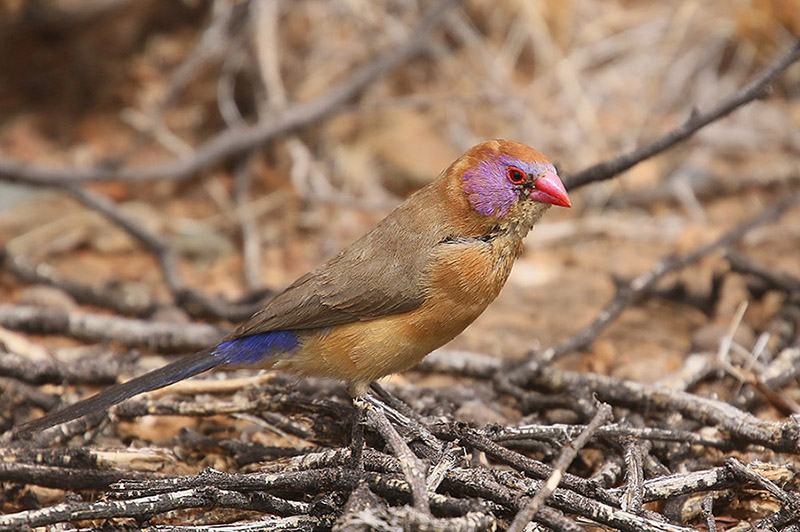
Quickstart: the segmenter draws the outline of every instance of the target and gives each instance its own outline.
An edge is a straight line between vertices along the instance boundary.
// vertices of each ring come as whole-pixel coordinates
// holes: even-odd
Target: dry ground
[[[417,55],[386,72],[328,114],[274,138],[180,176],[158,171],[140,182],[108,178],[85,186],[178,250],[182,282],[208,296],[234,302],[260,290],[279,290],[359,236],[409,193],[430,180],[464,149],[485,138],[504,137],[526,142],[550,156],[564,176],[644,144],[730,95],[786,52],[800,31],[800,10],[795,0],[627,2],[581,0],[496,2],[472,0],[450,8]],[[28,3],[3,0],[0,4],[0,159],[53,168],[146,170],[193,154],[226,128],[275,119],[286,108],[321,97],[376,55],[408,41],[428,2],[351,0],[284,2],[37,1]],[[671,254],[684,254],[716,238],[800,188],[800,67],[796,64],[777,79],[769,96],[744,106],[675,147],[611,179],[572,191],[573,209],[552,209],[527,239],[525,251],[497,302],[446,349],[471,351],[511,361],[560,342],[589,324],[614,296],[616,283],[631,280]],[[630,306],[586,348],[563,356],[554,367],[664,385],[694,354],[705,360],[707,373],[683,389],[732,403],[766,421],[788,422],[800,402],[796,377],[767,392],[748,381],[784,349],[798,345],[797,287],[787,292],[734,268],[723,248],[665,278],[639,302]],[[0,166],[0,238],[5,254],[53,267],[63,279],[124,294],[148,308],[132,317],[177,324],[202,320],[228,328],[233,322],[185,307],[166,282],[153,251],[61,187],[29,186],[6,166]],[[208,466],[231,472],[257,470],[258,460],[242,468],[228,447],[187,441],[187,434],[292,448],[346,445],[347,428],[300,431],[281,413],[246,413],[233,423],[231,416],[142,418],[105,425],[86,442],[79,433],[70,444],[96,450],[138,448],[137,463],[110,459],[110,467],[190,476]],[[424,415],[467,421],[474,426],[589,421],[564,403],[524,408],[519,398],[487,391],[491,383],[428,369],[387,378],[386,386]],[[152,349],[13,326],[0,330],[0,356],[78,361],[113,359],[131,376],[161,363]],[[800,209],[794,208],[777,221],[758,227],[730,248],[791,283],[800,279]],[[651,458],[672,474],[720,466],[733,456],[751,465],[760,460],[782,468],[781,487],[794,494],[797,453],[735,440],[728,450],[685,447],[683,460],[659,447]],[[41,406],[73,401],[99,386],[15,381],[5,362],[0,384],[4,428],[41,414]],[[777,497],[728,487],[719,489],[713,510],[720,531],[758,523],[765,529],[797,530],[797,507],[782,501],[793,517],[765,524],[761,520],[782,507]],[[5,315],[25,305],[110,315],[112,310],[78,301],[66,291],[25,280],[7,262],[0,272],[0,297]],[[23,482],[6,471],[0,503],[4,514],[54,505],[70,496],[46,482]],[[648,411],[616,404],[616,420],[638,426],[679,426],[710,438],[728,439],[727,431],[711,422],[688,426],[667,412],[648,420]],[[219,509],[205,512],[186,510],[137,521],[153,525],[252,520],[271,512]],[[683,525],[704,529],[710,520],[669,507],[687,502],[684,495],[644,506]],[[587,479],[598,472],[609,442],[587,450],[569,470]],[[336,488],[315,497],[287,497],[332,507],[312,515],[339,515],[349,492]],[[346,406],[342,390],[318,382],[315,390],[277,378],[280,385],[312,397],[322,388]],[[511,447],[550,463],[561,446]],[[482,508],[503,531],[513,519],[514,509]],[[104,500],[106,489],[80,490],[85,501]],[[758,362],[749,356],[761,336],[768,343]],[[626,486],[623,453],[621,470],[607,488]],[[7,442],[6,461],[24,462],[17,449]],[[734,348],[720,351],[720,343],[734,326]],[[666,474],[653,464],[645,464],[644,479]],[[457,389],[446,405],[434,389]],[[450,484],[448,494],[481,499]],[[746,403],[735,403],[748,386],[756,392]],[[328,529],[332,522],[322,519],[301,525]],[[779,343],[776,319],[790,332]],[[255,379],[274,395],[274,382]],[[473,463],[488,463],[476,450]],[[558,521],[539,520],[557,530]]]

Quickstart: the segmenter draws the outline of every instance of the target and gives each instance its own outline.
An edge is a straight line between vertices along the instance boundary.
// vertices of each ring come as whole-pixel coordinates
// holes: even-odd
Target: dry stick
[[[78,468],[73,465],[68,467],[38,464],[32,464],[3,461],[0,464],[0,482],[9,482],[19,484],[28,484],[63,490],[66,486],[72,491],[105,489],[111,484],[123,479],[132,479],[145,480],[164,476],[157,473],[144,472],[126,469],[98,469]]]
[[[508,529],[508,532],[522,532],[526,526],[537,512],[554,492],[558,486],[567,469],[577,455],[578,451],[594,436],[597,429],[612,419],[612,408],[606,404],[600,404],[595,416],[578,437],[572,442],[568,442],[562,450],[558,458],[555,462],[553,471],[548,479],[541,487],[534,497],[518,512]]]
[[[582,373],[558,370],[552,367],[543,367],[536,373],[531,375],[528,384],[544,389],[557,390],[579,390],[583,393],[590,392],[596,393],[600,400],[616,405],[623,405],[637,407],[641,410],[679,412],[687,417],[701,421],[707,424],[721,427],[735,437],[750,443],[762,445],[778,451],[797,452],[800,447],[800,427],[793,421],[781,422],[762,420],[727,403],[714,399],[676,390],[667,390],[662,387],[590,373]]]
[[[741,482],[737,479],[734,470],[738,465],[725,464],[726,466],[697,471],[662,476],[645,480],[643,484],[643,502],[661,501],[700,492],[724,490],[733,487],[741,487]],[[791,464],[785,467],[779,467],[768,464],[760,464],[766,473],[757,472],[759,465],[750,465],[746,468],[761,478],[766,478],[766,474],[779,478],[781,477],[790,478],[795,475]],[[613,496],[620,496],[624,494],[625,487],[621,487],[608,490]],[[778,500],[782,499],[784,495],[779,495]]]
[[[637,514],[642,513],[643,495],[643,489],[642,485],[644,478],[642,448],[638,440],[629,437],[625,447],[624,457],[626,465],[626,473],[625,477],[627,482],[625,493],[622,499],[623,503],[622,508]]]
[[[139,182],[161,180],[180,180],[188,178],[222,160],[257,147],[275,138],[326,118],[340,110],[342,106],[360,93],[374,82],[425,50],[428,36],[439,25],[448,9],[463,0],[443,0],[425,11],[421,17],[421,22],[406,41],[384,52],[357,70],[344,81],[313,100],[291,106],[282,112],[250,126],[242,125],[226,129],[201,145],[192,154],[163,164],[142,168],[125,168],[121,169],[99,168],[69,169],[37,166],[10,160],[0,161],[0,180],[48,186],[61,186],[66,183],[89,181],[122,181]]]
[[[118,517],[135,517],[144,518],[157,514],[179,509],[220,507],[252,510],[281,515],[289,515],[308,514],[311,508],[309,503],[285,500],[265,493],[245,493],[208,486],[199,486],[191,489],[170,492],[121,501],[104,501],[84,503],[65,503],[46,508],[5,515],[0,516],[0,531],[29,530],[33,528],[60,522],[94,519],[108,519]]]
[[[729,440],[716,438],[708,438],[685,430],[648,427],[633,427],[616,424],[609,424],[599,428],[596,433],[597,437],[614,439],[625,438],[634,438],[638,440],[646,440],[676,442],[722,449],[730,449],[732,444]],[[506,427],[488,434],[492,441],[497,442],[535,440],[553,441],[566,437],[576,436],[586,427],[582,425],[570,425],[557,423],[546,425],[528,425],[516,427]]]
[[[732,250],[727,250],[724,258],[730,263],[732,270],[741,273],[752,275],[762,280],[770,287],[789,293],[796,292],[800,292],[800,280],[786,274],[781,275],[771,271],[761,265],[756,263],[749,258]]]
[[[779,60],[768,68],[752,81],[705,113],[699,112],[695,109],[687,121],[649,144],[617,157],[590,167],[578,173],[567,176],[564,181],[568,189],[581,187],[593,182],[602,181],[628,169],[642,161],[664,151],[690,136],[703,127],[727,115],[747,103],[766,96],[773,81],[800,57],[800,39]]]
[[[371,383],[371,389],[378,397],[367,396],[372,400],[378,399],[384,403],[388,407],[387,411],[392,414],[395,419],[395,424],[401,425],[404,429],[408,431],[409,436],[417,438],[428,447],[429,451],[433,456],[433,459],[438,460],[443,448],[441,443],[430,431],[421,415],[404,402],[393,395],[378,382]]]
[[[457,423],[452,432],[456,434],[459,440],[464,445],[481,451],[493,459],[508,465],[535,478],[542,479],[550,477],[554,472],[553,466],[545,464],[518,452],[505,448],[478,431]],[[600,487],[595,483],[575,475],[565,472],[562,476],[561,483],[566,488],[609,505],[619,506],[619,498],[610,494],[610,492]]]
[[[267,517],[252,521],[243,521],[239,522],[210,525],[167,525],[161,524],[151,527],[135,528],[140,532],[197,532],[203,530],[210,530],[217,532],[287,532],[329,530],[335,523],[334,516],[299,515],[280,518]],[[102,532],[104,528],[92,528],[90,529],[82,529],[78,532]]]
[[[713,514],[713,504],[714,500],[713,493],[709,493],[703,500],[701,504],[702,514],[705,521],[708,532],[717,532],[717,528],[716,521]]]
[[[718,199],[727,196],[735,196],[757,190],[761,192],[776,191],[791,189],[800,184],[800,173],[792,170],[774,175],[755,177],[751,175],[727,175],[725,180],[704,180],[691,183],[692,192],[698,201]],[[620,192],[609,198],[603,205],[604,209],[640,207],[646,208],[651,207],[655,204],[674,204],[679,201],[673,187],[668,185],[663,185],[653,189],[646,189],[628,193]]]
[[[643,484],[643,502],[660,501],[693,493],[726,489],[734,485],[736,481],[730,469],[725,467],[717,467],[711,469],[663,476],[645,480]],[[623,496],[626,488],[624,486],[608,490],[614,495]]]
[[[426,477],[426,467],[422,462],[411,450],[389,421],[380,406],[374,406],[368,403],[362,398],[355,398],[354,402],[361,409],[366,409],[368,420],[378,431],[392,450],[399,461],[406,479],[411,489],[414,507],[418,511],[426,515],[430,514]]]
[[[57,309],[18,305],[0,304],[0,326],[33,334],[54,334],[72,337],[88,342],[113,342],[128,346],[145,346],[153,350],[165,352],[173,352],[202,349],[218,341],[227,331],[218,327],[201,323],[182,324],[178,323],[156,322],[75,311],[68,312]]]
[[[171,291],[176,292],[183,289],[183,285],[178,268],[178,256],[174,248],[164,239],[148,230],[143,226],[119,210],[115,204],[103,196],[94,193],[77,184],[67,183],[59,187],[86,206],[101,213],[136,239],[155,255],[161,267],[165,280]]]
[[[679,270],[697,261],[715,250],[732,244],[760,225],[776,220],[800,201],[800,193],[796,193],[770,206],[754,217],[737,226],[716,240],[682,256],[670,256],[663,259],[651,270],[620,286],[615,297],[608,303],[591,324],[561,343],[539,352],[529,353],[527,362],[523,363],[523,367],[513,372],[515,382],[521,382],[541,367],[564,355],[586,347],[613,321],[630,305],[654,287],[658,281],[666,275]]]
[[[119,498],[139,498],[189,489],[204,487],[215,487],[223,490],[248,491],[274,491],[298,493],[306,496],[335,491],[352,492],[363,482],[367,483],[372,491],[389,499],[393,504],[410,501],[410,490],[402,475],[385,472],[378,473],[371,471],[360,472],[350,467],[327,467],[318,469],[272,473],[254,473],[246,474],[226,473],[207,468],[198,475],[161,480],[142,481],[124,480],[112,485],[112,496]],[[498,509],[495,504],[467,499],[457,499],[437,494],[430,494],[431,506],[439,511],[454,514],[462,514],[471,511],[482,511]]]
[[[493,471],[482,469],[456,469],[447,474],[444,484],[446,489],[460,493],[481,497],[518,511],[522,510],[520,503],[523,494],[540,488],[543,482],[521,477],[519,473],[510,471]],[[615,529],[633,532],[651,531],[656,532],[686,532],[691,529],[642,516],[633,514],[565,489],[557,488],[548,502],[549,507],[572,514],[576,514]],[[538,521],[548,524],[543,517],[550,508],[544,507],[533,517]]]
[[[800,496],[780,488],[775,483],[735,458],[731,456],[726,462],[726,467],[730,469],[735,477],[741,481],[754,484],[760,487],[769,493],[778,500],[788,510],[797,518],[800,518]]]
[[[209,316],[237,321],[247,318],[261,307],[262,303],[240,305],[230,304],[210,298],[195,290],[185,287],[178,266],[178,253],[169,241],[152,232],[144,226],[120,211],[114,203],[102,196],[94,193],[79,184],[65,183],[58,186],[69,193],[86,206],[101,213],[140,242],[157,258],[165,281],[177,304],[181,305],[194,316]]]

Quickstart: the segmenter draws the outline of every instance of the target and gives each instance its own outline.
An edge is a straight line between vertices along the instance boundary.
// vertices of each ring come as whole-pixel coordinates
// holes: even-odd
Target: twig
[[[482,451],[492,458],[510,466],[537,479],[545,479],[550,477],[554,471],[553,467],[545,464],[515,451],[507,449],[497,443],[491,438],[465,426],[457,425],[452,429],[463,445]],[[592,482],[566,472],[562,474],[561,483],[565,488],[575,491],[587,497],[591,497],[607,504],[618,506],[620,501],[608,492],[600,488]]]
[[[263,518],[253,521],[242,521],[226,524],[216,524],[212,526],[180,525],[176,526],[160,524],[152,527],[135,528],[139,532],[198,532],[202,530],[217,532],[293,532],[309,530],[329,530],[334,521],[334,516],[328,515],[321,516],[315,515],[300,515],[280,518]],[[94,528],[89,530],[76,530],[76,532],[103,532]]]
[[[128,373],[132,367],[131,360],[118,356],[97,357],[98,350],[89,348],[87,356],[83,356],[75,363],[68,363],[52,359],[32,360],[14,352],[4,352],[0,349],[0,375],[30,384],[56,383],[61,384],[115,384],[120,375]]]
[[[3,461],[0,465],[0,481],[36,485],[56,489],[63,489],[66,485],[72,490],[104,489],[113,483],[123,479],[129,479],[146,480],[160,477],[162,475],[137,471],[113,469],[108,470],[68,467],[61,467],[49,465],[16,463]]]
[[[151,252],[155,255],[160,265],[165,281],[173,293],[177,293],[183,289],[183,285],[178,268],[178,258],[175,249],[164,239],[148,230],[143,226],[119,210],[116,205],[106,198],[90,191],[79,184],[69,183],[59,183],[58,186],[86,206],[99,212],[128,233],[141,243]]]
[[[690,136],[703,127],[729,114],[738,108],[752,101],[767,96],[773,81],[800,57],[800,39],[779,60],[770,66],[751,82],[706,112],[699,112],[695,108],[687,121],[649,144],[566,177],[564,181],[568,189],[578,188],[593,182],[606,180],[671,147]]]
[[[145,517],[178,509],[218,507],[252,510],[281,515],[309,514],[310,505],[306,503],[284,500],[268,494],[258,493],[245,494],[240,492],[200,486],[196,488],[165,493],[122,501],[104,501],[85,503],[66,503],[38,510],[33,510],[0,516],[0,531],[24,530],[62,522],[120,517]]]
[[[253,305],[237,305],[214,300],[184,285],[178,266],[178,255],[176,250],[167,240],[156,234],[123,213],[108,199],[90,191],[80,184],[70,183],[58,183],[54,185],[65,190],[86,206],[101,213],[143,244],[158,260],[164,279],[177,304],[183,306],[188,312],[196,317],[210,316],[238,321],[246,318],[261,307],[260,303]]]
[[[714,498],[712,493],[709,493],[703,500],[702,505],[701,505],[703,517],[706,523],[706,527],[709,532],[717,532],[717,527],[713,512],[713,506]]]
[[[694,196],[699,200],[713,200],[728,196],[735,196],[753,191],[766,192],[779,192],[783,190],[792,190],[800,184],[800,173],[794,171],[780,173],[763,176],[741,175],[726,175],[725,179],[707,179],[690,181]],[[673,188],[665,184],[654,189],[651,188],[629,192],[620,191],[609,197],[603,205],[604,209],[639,207],[647,208],[657,204],[673,204],[677,202],[676,194]]]
[[[379,403],[367,403],[361,398],[355,398],[354,403],[361,403],[360,408],[366,409],[368,421],[377,429],[399,461],[403,470],[406,480],[411,488],[415,510],[424,514],[430,514],[426,477],[426,467],[419,458],[411,452],[407,445],[388,420]]]
[[[653,427],[631,427],[618,424],[608,424],[598,428],[595,434],[599,437],[614,439],[629,438],[644,440],[678,442],[694,445],[700,445],[714,448],[727,449],[731,448],[731,442],[721,439],[707,438],[691,432],[675,429],[665,429]],[[552,425],[531,425],[516,427],[506,427],[492,434],[491,439],[496,442],[515,441],[534,439],[547,439],[552,440],[576,436],[586,428],[580,425],[550,424]]]
[[[610,406],[606,404],[600,404],[594,418],[573,442],[569,442],[563,448],[558,458],[555,462],[553,470],[546,482],[542,484],[535,496],[529,500],[517,514],[509,527],[507,532],[522,532],[526,526],[547,500],[555,491],[569,466],[575,458],[579,450],[594,436],[597,429],[612,419],[612,411]]]
[[[752,275],[767,283],[768,286],[788,293],[796,292],[800,292],[800,280],[787,275],[780,275],[776,274],[745,256],[732,250],[728,250],[725,254],[725,258],[730,264],[732,269],[737,272]]]
[[[789,511],[793,514],[795,518],[800,518],[800,497],[793,493],[782,489],[770,480],[733,457],[729,457],[725,465],[732,471],[735,477],[741,481],[754,484],[760,487],[769,493],[779,501]]]
[[[643,481],[644,477],[642,451],[641,444],[635,439],[629,438],[625,445],[625,450],[624,455],[626,466],[626,473],[625,477],[627,485],[625,490],[625,494],[622,499],[623,503],[622,508],[637,514],[642,512],[643,496]]]
[[[485,498],[517,511],[522,510],[519,489],[529,493],[538,490],[544,482],[521,477],[518,473],[505,471],[492,472],[482,469],[455,469],[447,477],[443,485],[460,492]],[[569,490],[558,488],[552,494],[549,505],[559,510],[576,514],[611,527],[630,532],[687,532],[693,529],[654,520],[647,517],[636,515],[582,496]],[[544,508],[534,516],[535,520],[548,524],[543,518]],[[513,490],[508,486],[514,486]]]

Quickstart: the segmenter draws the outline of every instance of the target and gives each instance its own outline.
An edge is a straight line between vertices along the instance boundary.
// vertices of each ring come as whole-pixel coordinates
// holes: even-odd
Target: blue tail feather
[[[251,335],[226,341],[213,348],[207,349],[184,357],[156,370],[105,390],[93,396],[14,429],[15,434],[20,435],[29,434],[109,407],[141,393],[161,388],[219,366],[230,365],[248,365],[253,364],[265,358],[291,352],[298,348],[300,337],[293,331],[273,331],[271,332]]]
[[[283,353],[289,353],[297,349],[299,342],[298,334],[293,331],[280,330],[246,336],[226,341],[220,344],[213,350],[212,355],[220,359],[224,364],[239,365],[249,365],[254,364],[265,358]]]

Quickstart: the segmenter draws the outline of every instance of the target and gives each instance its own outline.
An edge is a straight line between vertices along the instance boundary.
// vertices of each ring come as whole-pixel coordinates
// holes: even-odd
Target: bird
[[[325,377],[343,381],[354,399],[366,395],[371,383],[387,375],[405,371],[461,333],[497,297],[522,249],[522,240],[551,206],[571,207],[570,198],[552,163],[539,151],[511,140],[495,139],[472,146],[433,181],[410,196],[369,231],[328,261],[295,281],[216,345],[183,357],[167,365],[15,428],[15,436],[30,434],[105,409],[141,393],[158,389],[215,368],[247,366],[287,371],[297,375]]]

